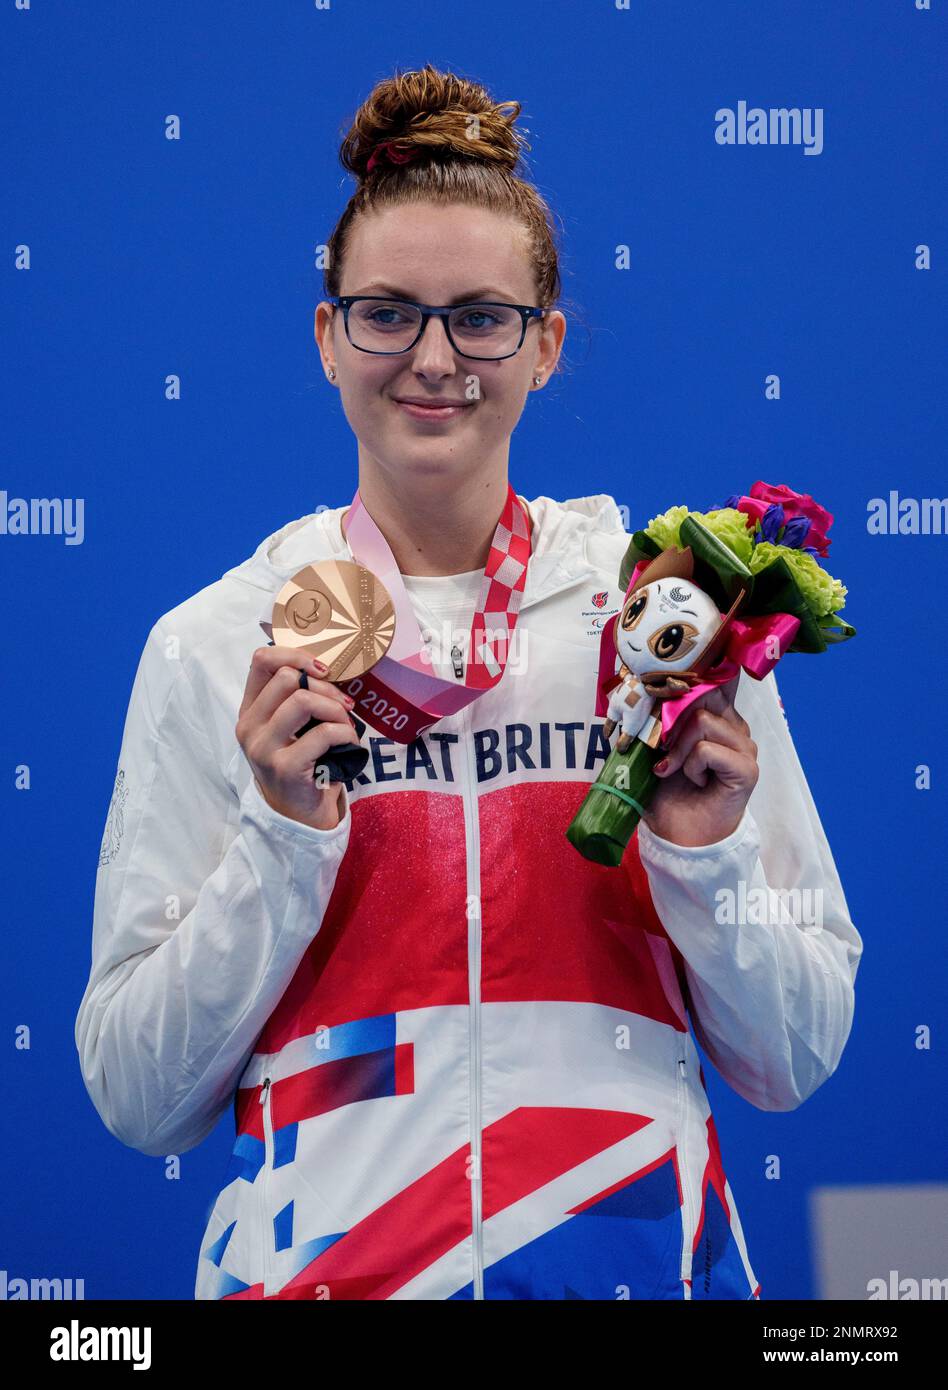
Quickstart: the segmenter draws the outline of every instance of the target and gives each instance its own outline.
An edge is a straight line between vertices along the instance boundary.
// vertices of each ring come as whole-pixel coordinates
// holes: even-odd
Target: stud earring
[[[542,381],[542,377],[536,374],[533,379],[535,385],[539,386]]]
[[[331,381],[335,379],[336,374],[334,368],[329,368],[327,373],[328,377]]]

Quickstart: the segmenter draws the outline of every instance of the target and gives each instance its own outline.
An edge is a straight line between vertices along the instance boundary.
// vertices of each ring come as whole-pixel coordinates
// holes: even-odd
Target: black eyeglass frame
[[[347,339],[355,349],[375,355],[400,355],[413,349],[421,338],[431,317],[436,316],[443,318],[445,331],[452,348],[458,355],[474,360],[499,361],[516,355],[522,347],[529,322],[534,319],[541,319],[549,312],[541,307],[480,300],[446,306],[431,306],[400,298],[377,295],[358,295],[354,296],[327,296],[327,302],[342,308]],[[452,336],[448,316],[460,309],[480,307],[500,307],[517,310],[521,317],[521,334],[517,346],[512,352],[496,357],[485,357],[463,352],[457,346]],[[404,348],[395,350],[375,350],[362,347],[354,343],[350,335],[348,318],[351,305],[361,300],[372,300],[396,305],[401,304],[416,308],[422,316],[418,331],[412,342]]]

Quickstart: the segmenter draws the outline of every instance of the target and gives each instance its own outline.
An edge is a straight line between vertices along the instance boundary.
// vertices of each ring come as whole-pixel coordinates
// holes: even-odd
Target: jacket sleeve
[[[655,835],[643,821],[638,826],[638,844],[657,914],[683,957],[695,1035],[730,1087],[760,1109],[791,1111],[811,1095],[836,1069],[851,1028],[854,1010],[854,984],[862,948],[810,790],[784,718],[773,673],[758,683],[742,673],[734,703],[758,745],[759,777],[739,825],[723,841],[707,846],[681,847]]]
[[[91,972],[76,1018],[75,1035],[85,1087],[105,1125],[121,1142],[152,1156],[188,1150],[205,1138],[232,1101],[242,1070],[267,1019],[287,987],[306,948],[319,929],[350,834],[351,811],[343,784],[344,817],[331,831],[309,828],[271,809],[252,777],[240,801],[221,771],[201,722],[200,707],[183,661],[166,657],[165,616],[150,632],[137,669],[126,718],[113,796],[102,840],[95,887]]]

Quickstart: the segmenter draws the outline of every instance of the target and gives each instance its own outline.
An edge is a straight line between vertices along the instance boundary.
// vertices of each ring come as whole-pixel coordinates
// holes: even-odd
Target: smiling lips
[[[409,398],[393,398],[396,405],[414,418],[426,420],[447,420],[453,418],[470,406],[471,402],[450,400]]]
[[[453,406],[462,406],[468,404],[466,400],[435,397],[406,397],[402,398],[394,398],[398,403],[411,404],[441,408]]]

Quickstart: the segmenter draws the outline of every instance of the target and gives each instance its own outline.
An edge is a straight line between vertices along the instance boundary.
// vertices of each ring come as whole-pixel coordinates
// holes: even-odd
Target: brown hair
[[[339,151],[342,164],[359,182],[328,242],[324,282],[326,295],[338,295],[346,249],[354,221],[363,212],[411,202],[461,203],[488,209],[517,218],[527,231],[527,245],[537,288],[537,306],[551,308],[561,292],[558,259],[549,207],[535,187],[514,173],[528,142],[512,127],[522,108],[517,101],[495,102],[483,86],[473,80],[439,71],[429,64],[423,69],[398,73],[379,82],[359,108]],[[382,143],[387,141],[396,161],[407,156],[406,162],[390,162]]]

